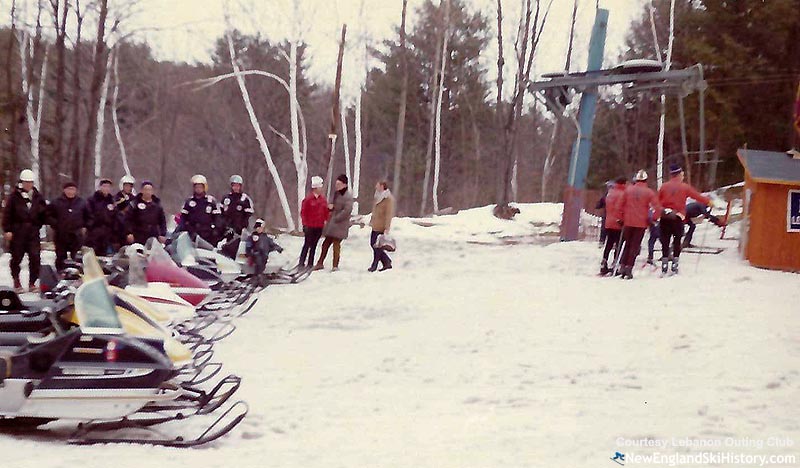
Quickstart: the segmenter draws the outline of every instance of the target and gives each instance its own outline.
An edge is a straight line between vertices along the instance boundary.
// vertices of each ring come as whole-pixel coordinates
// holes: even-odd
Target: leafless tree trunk
[[[26,100],[26,118],[29,132],[31,157],[30,162],[30,167],[34,174],[35,185],[40,186],[41,180],[40,135],[45,97],[49,47],[45,45],[38,85],[38,96],[35,96],[35,74],[33,70],[35,66],[36,52],[41,43],[41,17],[42,5],[38,4],[35,35],[31,36],[24,24],[19,39],[19,46],[22,92]]]
[[[395,194],[400,194],[400,188],[402,169],[402,163],[407,101],[408,89],[408,62],[407,57],[406,34],[407,0],[403,0],[401,17],[400,38],[402,77],[400,95],[400,100],[398,118],[396,130],[395,155],[393,178],[393,190]]]
[[[120,150],[120,154],[124,170],[126,175],[131,176],[131,171],[128,162],[127,154],[122,136],[117,112],[118,108],[119,82],[118,59],[119,53],[118,51],[114,54],[113,63],[114,87],[112,98],[112,119],[114,127],[116,139]]]
[[[352,176],[351,171],[350,156],[349,137],[347,125],[347,108],[345,107],[343,111],[340,112],[343,153],[345,164],[345,174],[352,183]]]
[[[80,7],[80,0],[75,0],[76,35],[73,50],[73,77],[72,130],[68,153],[71,160],[71,176],[74,181],[79,181],[82,167],[82,156],[81,139],[80,110],[81,82],[79,70],[81,70],[82,65],[81,36],[84,17]]]
[[[106,22],[108,15],[108,0],[98,0],[99,12],[93,64],[92,80],[89,92],[89,99],[88,120],[85,140],[87,144],[83,147],[81,169],[79,175],[79,185],[84,193],[93,190],[94,181],[87,174],[96,174],[92,155],[93,147],[87,142],[96,141],[98,108],[100,104],[100,97],[107,70],[107,58],[108,52],[106,44]]]
[[[66,99],[66,26],[70,4],[69,0],[50,0],[52,8],[54,26],[56,33],[56,39],[55,43],[57,59],[55,81],[56,79],[55,104],[55,136],[53,158],[58,172],[66,172],[68,161],[66,156],[64,143],[66,130],[66,111],[65,107]]]
[[[291,141],[293,159],[297,175],[297,214],[298,224],[302,223],[300,212],[303,199],[305,195],[307,175],[308,175],[307,155],[300,151],[299,118],[299,107],[297,97],[297,76],[298,72],[297,61],[298,59],[297,54],[299,38],[299,26],[300,18],[298,0],[293,0],[293,32],[290,44],[289,69],[290,119],[292,140]],[[307,151],[307,146],[303,148]]]
[[[439,81],[438,76],[438,72],[442,58],[441,55],[441,48],[437,47],[433,68],[434,72],[431,77],[431,81],[429,87],[429,96],[430,100],[429,113],[429,123],[428,142],[426,152],[426,167],[422,190],[422,197],[420,211],[420,216],[424,216],[427,211],[428,196],[430,184],[435,135],[435,118],[437,106],[438,86]],[[440,29],[441,41],[444,41],[443,20]],[[440,5],[440,11],[442,4],[445,0],[441,0]]]
[[[14,88],[16,84],[13,76],[12,67],[16,37],[17,33],[16,24],[16,0],[13,0],[11,8],[11,32],[9,36],[6,54],[6,100],[10,107],[8,127],[9,128],[10,150],[10,157],[3,169],[0,175],[2,182],[6,182],[6,174],[8,173],[9,180],[13,180],[14,174],[17,170],[18,160],[17,130],[18,112],[19,107]]]
[[[264,155],[267,165],[275,183],[286,220],[288,230],[293,231],[295,226],[291,211],[282,181],[273,160],[265,138],[262,132],[260,124],[256,116],[245,81],[244,77],[241,73],[240,67],[237,61],[232,38],[227,34],[227,39],[231,62],[251,124],[254,130],[262,152]]]
[[[555,143],[557,139],[560,128],[560,119],[562,116],[557,115],[553,126],[547,154],[544,161],[542,174],[541,189],[541,201],[546,201],[546,195],[548,179],[555,161],[554,160]],[[564,70],[569,73],[571,66],[571,60],[573,51],[575,30],[578,6],[579,0],[574,0],[571,21],[569,41]]]
[[[102,148],[105,126],[105,108],[107,103],[108,91],[113,60],[116,53],[116,49],[112,49],[108,55],[106,62],[104,77],[100,91],[99,101],[97,109],[96,120],[97,129],[95,133],[94,156],[94,183],[97,184],[102,177]]]
[[[450,35],[449,30],[450,0],[445,0],[445,15],[441,59],[441,67],[439,77],[438,93],[436,115],[436,138],[435,157],[432,196],[434,212],[439,212],[438,195],[438,191],[441,156],[441,117],[444,88],[444,83],[447,61],[449,55],[448,44]]]
[[[340,108],[340,94],[341,84],[342,66],[346,37],[347,25],[343,23],[337,61],[337,67],[332,104],[331,125],[328,137],[329,139],[329,147],[326,171],[327,175],[326,179],[328,199],[332,194],[333,171],[335,148],[335,143],[337,128],[337,121],[339,118]]]

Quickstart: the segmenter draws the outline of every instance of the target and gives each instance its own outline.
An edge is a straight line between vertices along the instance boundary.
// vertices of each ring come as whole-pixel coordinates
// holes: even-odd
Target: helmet
[[[639,170],[636,174],[634,179],[638,182],[639,181],[645,181],[648,179],[648,175],[646,171],[644,170]]]
[[[208,185],[206,177],[202,175],[199,174],[192,176],[191,181],[192,185],[201,184],[203,184],[206,190],[208,190]]]
[[[29,169],[24,169],[26,170],[22,170],[19,176],[19,180],[22,182],[34,182],[34,175],[33,171]]]
[[[238,184],[243,185],[243,180],[242,176],[238,175],[232,175],[230,178],[230,182],[231,184],[235,183]]]
[[[145,255],[145,247],[139,243],[135,243],[130,245],[125,248],[125,253],[127,257],[132,257],[136,255]]]
[[[254,226],[255,227],[263,226],[265,223],[263,219],[260,218],[255,221]]]
[[[312,189],[321,188],[323,187],[324,183],[322,178],[318,176],[314,176],[311,180],[311,185]]]
[[[119,189],[121,190],[123,189],[125,184],[128,184],[135,185],[136,181],[133,177],[129,175],[125,175],[120,179],[119,184]]]

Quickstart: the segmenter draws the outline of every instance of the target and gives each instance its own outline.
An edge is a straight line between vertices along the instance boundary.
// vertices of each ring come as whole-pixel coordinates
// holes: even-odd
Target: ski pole
[[[616,253],[615,257],[614,266],[612,272],[612,276],[616,276],[617,270],[618,272],[619,263],[621,259],[625,244],[624,236],[626,227],[623,227],[620,233],[620,239]]]

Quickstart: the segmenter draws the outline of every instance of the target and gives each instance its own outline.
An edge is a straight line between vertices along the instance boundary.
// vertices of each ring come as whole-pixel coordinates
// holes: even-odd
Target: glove
[[[13,238],[13,233],[11,232],[8,232],[4,233],[4,239],[8,242],[10,242]]]
[[[134,241],[135,240],[133,235],[132,234],[128,234],[126,238],[126,241],[130,244],[132,244]]]

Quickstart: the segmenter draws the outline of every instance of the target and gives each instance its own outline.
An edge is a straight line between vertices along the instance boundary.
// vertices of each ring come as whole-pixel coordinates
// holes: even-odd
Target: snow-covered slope
[[[753,454],[797,453],[800,433],[798,404],[800,344],[800,276],[751,268],[737,259],[736,241],[719,241],[717,228],[702,225],[694,239],[728,248],[721,255],[684,255],[682,275],[661,280],[647,270],[637,270],[633,281],[595,277],[600,255],[595,243],[583,242],[542,245],[479,245],[466,242],[476,237],[487,240],[536,233],[534,222],[551,223],[560,206],[523,207],[518,221],[493,220],[490,209],[477,209],[434,220],[436,226],[421,227],[412,220],[397,220],[393,233],[399,241],[393,271],[371,274],[366,271],[371,257],[366,230],[355,229],[343,245],[341,272],[319,271],[301,285],[267,287],[257,308],[240,320],[237,332],[218,346],[227,370],[245,377],[238,396],[250,402],[251,414],[233,434],[198,451],[124,446],[75,447],[40,438],[0,435],[4,467],[170,467],[569,467],[610,466],[614,451],[631,452],[617,444],[623,438],[765,439],[773,435],[793,439],[794,448],[740,448],[735,451]],[[298,239],[280,239],[289,252],[299,251]],[[634,449],[642,454],[658,449]]]

